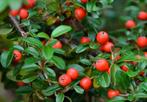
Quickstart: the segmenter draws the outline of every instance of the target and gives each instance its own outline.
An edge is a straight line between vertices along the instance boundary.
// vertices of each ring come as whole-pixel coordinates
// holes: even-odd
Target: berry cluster
[[[78,78],[79,74],[79,72],[74,68],[69,68],[66,73],[66,74],[61,75],[58,80],[59,84],[64,87],[68,85],[73,81],[71,80],[76,80]]]
[[[138,37],[137,41],[136,41],[138,46],[141,48],[143,48],[147,47],[147,37],[143,36],[139,36],[141,37]],[[135,21],[133,20],[128,20],[125,24],[125,28],[130,29],[135,28],[137,25]],[[147,21],[147,12],[143,11],[140,11],[137,16],[138,20],[145,21]]]
[[[20,9],[16,10],[10,10],[9,13],[11,16],[18,16],[22,19],[27,19],[29,15],[29,14],[28,10],[34,7],[36,3],[36,0],[27,0],[27,3],[23,4],[23,5]]]
[[[61,75],[58,80],[59,84],[64,87],[69,85],[72,81],[76,80],[79,76],[79,72],[74,68],[69,68],[66,73],[66,74]],[[80,83],[79,83],[82,88],[86,91],[87,91],[91,88],[92,84],[92,82],[90,78],[88,77],[83,77],[80,81]]]

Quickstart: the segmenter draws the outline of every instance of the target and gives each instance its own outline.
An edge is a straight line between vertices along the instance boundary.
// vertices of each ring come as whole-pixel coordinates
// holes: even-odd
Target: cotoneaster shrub
[[[145,101],[147,97],[147,81],[146,77],[147,59],[146,55],[147,49],[147,8],[145,0],[90,0],[17,0],[5,2],[5,0],[0,2],[0,9],[2,16],[0,16],[0,34],[5,34],[6,38],[12,42],[8,45],[2,47],[0,60],[1,64],[1,70],[3,74],[2,79],[8,89],[16,89],[15,92],[17,96],[15,102],[23,102],[21,101],[30,102],[67,102],[65,101],[74,102],[123,102],[127,101],[134,102],[138,101],[141,102]]]

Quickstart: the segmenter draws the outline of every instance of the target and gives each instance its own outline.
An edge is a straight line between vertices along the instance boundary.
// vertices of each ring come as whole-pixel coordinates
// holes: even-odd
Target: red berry
[[[16,50],[13,51],[14,57],[14,62],[16,62],[16,63],[20,61],[22,57],[22,55],[20,51]]]
[[[23,82],[17,82],[17,86],[24,86],[26,84]]]
[[[82,3],[86,4],[88,1],[89,0],[81,0]]]
[[[111,42],[107,42],[107,43],[101,46],[101,50],[105,51],[103,52],[109,52],[107,53],[111,52],[111,51],[114,46],[115,45]]]
[[[120,96],[118,95],[120,94],[118,90],[115,90],[109,89],[107,93],[108,98],[110,98],[110,99],[116,96]]]
[[[125,23],[125,27],[128,29],[135,28],[136,26],[136,24],[134,20],[129,20]]]
[[[144,76],[145,72],[143,71],[142,70],[139,74],[140,76]]]
[[[147,20],[147,13],[143,11],[139,12],[138,16],[137,16],[139,20]]]
[[[91,88],[92,84],[92,82],[90,78],[89,77],[85,77],[80,80],[80,85],[83,89],[87,91]]]
[[[59,41],[57,41],[53,46],[53,48],[56,48],[61,49],[62,47],[62,43]]]
[[[82,44],[89,43],[90,42],[90,38],[86,37],[82,37],[80,40],[81,45]]]
[[[9,13],[11,16],[17,16],[19,14],[19,10],[10,10]]]
[[[128,71],[128,67],[126,65],[122,65],[121,68],[123,71],[127,72]]]
[[[75,16],[77,20],[83,20],[85,18],[86,14],[86,10],[84,8],[78,7],[80,8],[76,8],[74,12]]]
[[[109,39],[109,36],[107,32],[102,31],[98,32],[98,34],[96,35],[96,39],[98,43],[103,44],[107,43]]]
[[[147,45],[147,38],[145,36],[142,36],[138,37],[137,41],[136,41],[138,46],[142,48],[146,47]]]
[[[36,2],[36,0],[27,0],[27,2],[28,3],[24,4],[24,8],[27,9],[33,8],[35,6]]]
[[[71,77],[72,80],[76,80],[77,79],[79,75],[78,71],[74,68],[69,68],[66,73],[67,75]]]
[[[62,86],[64,87],[68,85],[72,82],[71,77],[66,74],[64,74],[60,76],[58,80],[58,83]]]
[[[19,13],[20,18],[22,19],[26,19],[29,15],[28,11],[25,9],[21,9]]]
[[[99,59],[98,61],[97,59],[95,66],[97,70],[101,72],[105,72],[109,70],[109,64],[107,60],[105,59]]]
[[[144,52],[144,56],[147,57],[147,52]]]

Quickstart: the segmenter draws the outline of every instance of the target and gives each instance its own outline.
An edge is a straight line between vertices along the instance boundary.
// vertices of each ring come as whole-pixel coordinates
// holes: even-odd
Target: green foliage
[[[50,35],[53,37],[58,37],[64,34],[65,33],[69,32],[69,30],[70,32],[72,28],[69,26],[63,25],[61,25],[59,26],[53,30],[52,34]]]
[[[136,43],[137,36],[147,36],[147,21],[140,21],[137,17],[138,12],[143,10],[146,11],[146,0],[89,0],[89,2],[85,4],[81,3],[80,0],[37,0],[35,7],[28,10],[30,16],[26,19],[22,20],[18,17],[13,17],[18,24],[11,23],[8,14],[10,9],[20,9],[26,1],[24,0],[0,0],[0,41],[2,46],[0,51],[1,53],[0,59],[2,75],[3,73],[2,79],[5,83],[5,86],[9,86],[5,80],[9,79],[8,81],[17,83],[18,82],[22,82],[26,84],[23,86],[10,85],[12,89],[16,89],[16,94],[24,97],[15,97],[19,100],[33,100],[33,102],[62,102],[66,101],[81,102],[95,102],[94,100],[98,101],[113,102],[123,102],[127,101],[134,102],[139,102],[143,99],[147,100],[147,80],[146,76],[147,70],[147,59],[144,55],[144,52],[147,52],[147,47],[143,48],[138,47]],[[100,31],[106,31],[109,35],[109,41],[113,42],[114,47],[110,53],[103,52],[101,49],[101,45],[96,41],[96,34]],[[69,85],[62,87],[58,81],[59,76],[66,73],[69,68],[74,68],[78,71],[79,75],[77,79],[72,81]],[[110,72],[101,72],[95,69],[95,65],[96,61],[101,58],[105,59],[109,62]],[[89,90],[84,90],[79,84],[81,79],[87,76],[90,78],[93,84]],[[86,10],[86,17],[80,21],[76,19],[75,9],[80,6]],[[130,29],[124,28],[125,22],[130,19],[133,19],[137,24],[136,28]],[[119,90],[120,95],[111,99],[108,98],[107,93],[109,89]],[[15,63],[14,60],[17,56],[12,53],[15,50],[21,51],[22,57],[19,62]],[[80,43],[81,37],[89,37],[91,41],[88,43],[82,44]],[[59,49],[53,47],[59,40],[62,44]],[[122,64],[128,67],[127,72],[121,69]],[[21,36],[23,31],[26,32],[27,36]],[[122,57],[120,59],[116,59],[118,55]],[[144,75],[139,73],[144,72]]]

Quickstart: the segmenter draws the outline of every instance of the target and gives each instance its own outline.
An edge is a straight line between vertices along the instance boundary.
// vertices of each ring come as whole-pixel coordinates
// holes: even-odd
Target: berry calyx
[[[86,10],[84,8],[78,7],[80,8],[76,8],[74,12],[75,18],[80,21],[81,20],[83,20],[85,18],[86,14]]]
[[[90,38],[86,37],[82,37],[80,40],[81,45],[82,44],[85,44],[90,42]]]
[[[107,32],[102,31],[98,32],[98,34],[96,35],[96,39],[98,43],[103,44],[107,43],[109,39],[109,36]]]
[[[69,68],[66,73],[67,75],[71,77],[72,80],[76,80],[77,79],[79,75],[78,71],[74,68]]]
[[[57,41],[53,46],[53,48],[60,49],[62,48],[62,43],[59,41]]]
[[[137,27],[136,26],[136,22],[133,20],[128,20],[125,24],[125,28],[130,29]]]
[[[105,59],[99,59],[98,61],[97,59],[95,66],[97,70],[101,72],[105,72],[109,70],[109,64],[107,60]]]
[[[64,74],[60,76],[58,80],[58,83],[62,86],[64,87],[68,85],[72,82],[71,77],[66,74]]]
[[[80,82],[80,86],[86,91],[87,91],[91,88],[92,84],[92,82],[90,78],[89,77],[85,77],[81,79]]]
[[[20,51],[16,50],[13,51],[14,57],[14,62],[16,63],[20,61],[22,57],[22,55]]]
[[[138,37],[136,42],[139,47],[142,48],[146,47],[147,45],[147,38],[145,36],[141,36],[139,37]]]
[[[27,10],[22,8],[23,9],[20,9],[19,15],[21,19],[27,19],[29,15],[28,11]]]

